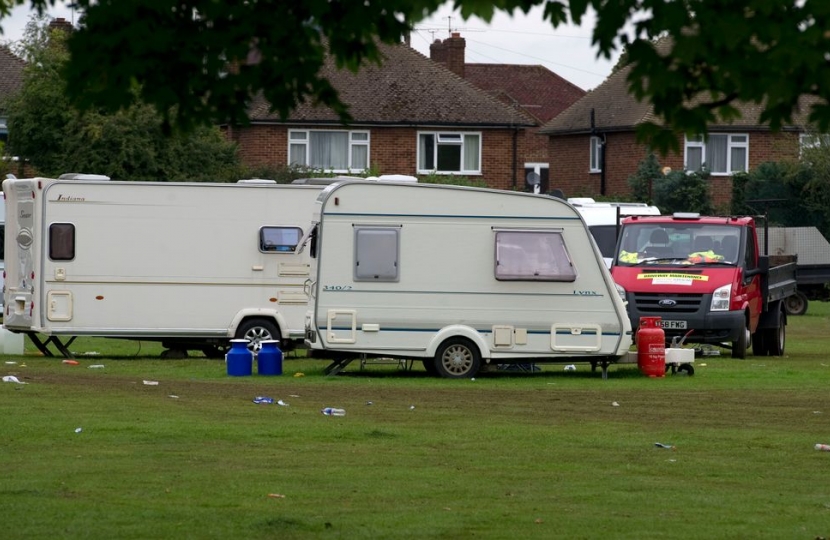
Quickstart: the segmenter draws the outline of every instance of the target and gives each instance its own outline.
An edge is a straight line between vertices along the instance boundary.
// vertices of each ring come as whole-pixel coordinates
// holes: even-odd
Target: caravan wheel
[[[248,347],[251,351],[256,352],[260,351],[262,341],[273,340],[280,340],[278,329],[274,323],[266,319],[257,319],[259,318],[246,321],[238,327],[236,334],[236,339],[247,339],[249,342]]]
[[[453,338],[444,342],[439,348],[436,354],[435,361],[435,367],[439,375],[445,378],[467,378],[474,377],[479,370],[481,361],[479,352],[475,345],[468,340],[463,338]]]

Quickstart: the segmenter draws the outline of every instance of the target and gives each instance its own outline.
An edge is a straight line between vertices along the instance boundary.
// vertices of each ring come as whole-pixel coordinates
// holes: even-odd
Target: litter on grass
[[[62,361],[63,364],[70,365],[79,365],[79,362],[73,360],[66,359]]]
[[[152,386],[156,386],[159,384],[158,381],[147,380],[143,380],[143,384],[146,385]]]
[[[265,396],[258,396],[253,399],[253,403],[260,404],[273,404],[274,402],[273,398],[272,398]]]
[[[9,382],[19,384],[29,384],[27,383],[19,380],[16,376],[10,375],[6,376],[3,376],[2,380],[4,381],[2,382]]]
[[[80,433],[82,432],[82,428],[81,427],[77,427],[74,431],[76,433]]]
[[[280,400],[277,401],[277,404],[281,406],[285,406],[286,407],[290,405],[286,402],[280,399]]]
[[[677,448],[675,446],[658,442],[655,442],[655,447],[666,449],[676,450],[675,449]]]
[[[106,367],[102,364],[96,364],[88,366],[89,369],[98,369]]]

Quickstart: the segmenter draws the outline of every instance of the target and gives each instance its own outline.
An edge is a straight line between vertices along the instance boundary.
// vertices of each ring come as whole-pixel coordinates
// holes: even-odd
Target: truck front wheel
[[[750,334],[745,321],[744,322],[739,330],[738,339],[732,342],[732,358],[746,359],[747,349],[750,339]]]

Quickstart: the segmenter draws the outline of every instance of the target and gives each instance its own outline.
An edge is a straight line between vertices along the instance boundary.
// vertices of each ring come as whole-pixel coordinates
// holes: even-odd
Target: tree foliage
[[[233,179],[239,174],[235,146],[226,140],[215,126],[200,126],[189,132],[168,137],[163,133],[162,120],[154,107],[141,103],[136,97],[131,105],[111,113],[90,108],[80,115],[67,98],[63,69],[69,58],[64,42],[66,37],[64,32],[57,30],[48,31],[48,20],[35,18],[29,21],[24,39],[16,50],[29,61],[24,71],[22,91],[7,103],[7,120],[9,128],[9,152],[28,160],[40,174],[56,175],[66,172],[92,172],[123,180],[204,181],[225,181]]]
[[[767,213],[771,224],[790,227],[809,226],[816,226],[826,237],[830,237],[830,148],[820,148],[805,149],[801,161],[773,162],[763,163],[742,177],[739,182],[742,186],[735,186],[741,191],[742,197],[733,197],[733,212],[737,214],[762,215]]]
[[[711,215],[715,212],[709,188],[709,174],[705,171],[698,172],[676,171],[662,171],[656,154],[650,152],[638,165],[636,172],[627,179],[635,200],[648,203],[656,206],[665,214],[670,214],[676,212],[695,212],[705,215]]]
[[[299,2],[268,0],[219,2],[215,0],[75,0],[85,15],[82,28],[70,39],[71,61],[68,65],[69,95],[78,106],[116,111],[140,99],[153,105],[180,127],[214,123],[245,123],[251,97],[262,91],[275,110],[285,117],[299,103],[309,100],[329,105],[347,122],[349,112],[321,70],[326,56],[331,54],[339,68],[355,70],[367,62],[380,62],[378,42],[397,43],[419,22],[445,4],[443,0],[306,0]],[[599,55],[609,58],[617,47],[623,47],[633,67],[628,76],[629,90],[639,99],[650,102],[662,122],[641,125],[639,136],[662,151],[678,146],[676,133],[701,134],[714,119],[729,120],[738,116],[735,100],[756,103],[764,109],[761,119],[776,130],[791,121],[801,95],[817,98],[810,108],[810,118],[822,132],[830,129],[830,62],[830,43],[825,34],[830,25],[830,3],[825,0],[452,0],[465,19],[474,15],[488,22],[497,11],[511,12],[543,6],[543,17],[553,28],[570,21],[580,23],[590,8],[596,18],[592,40]],[[37,8],[48,7],[56,0],[0,0],[0,15],[8,14],[12,5],[29,4]],[[671,36],[667,52],[657,49],[654,38]],[[257,62],[246,62],[255,48]]]

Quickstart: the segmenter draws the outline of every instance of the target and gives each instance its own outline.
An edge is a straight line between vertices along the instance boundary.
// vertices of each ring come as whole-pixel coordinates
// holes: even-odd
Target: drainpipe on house
[[[591,129],[590,131],[591,137],[601,137],[601,141],[599,147],[600,181],[600,195],[606,195],[606,163],[605,159],[606,153],[606,143],[607,141],[604,133],[596,129],[595,122],[595,109],[592,107],[590,114],[590,125]]]
[[[601,172],[600,187],[600,194],[604,196],[606,195],[606,172],[605,161],[607,141],[605,134],[601,134],[600,155]]]
[[[517,148],[518,144],[517,140],[519,131],[518,128],[514,128],[512,143],[512,184],[514,192],[517,188],[517,169],[518,163]]]

